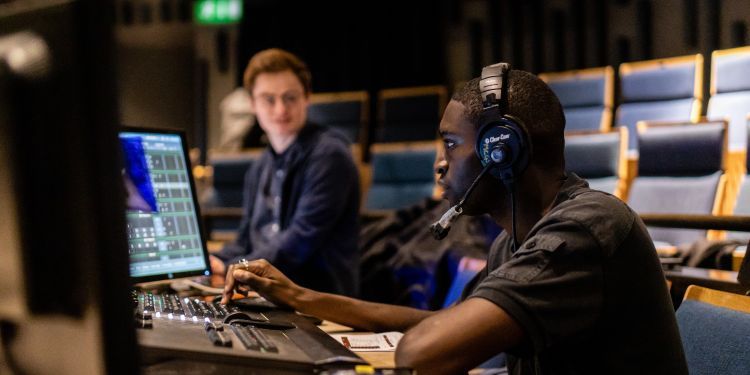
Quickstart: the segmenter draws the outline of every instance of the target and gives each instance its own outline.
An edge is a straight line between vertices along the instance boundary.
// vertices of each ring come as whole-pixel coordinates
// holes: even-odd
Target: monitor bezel
[[[193,166],[189,154],[189,149],[185,131],[177,128],[155,127],[146,127],[127,125],[122,125],[118,130],[118,141],[121,133],[132,133],[161,134],[175,135],[179,136],[183,147],[183,154],[187,168],[188,175],[193,203],[197,217],[197,221],[204,260],[206,268],[201,270],[171,273],[171,277],[167,274],[161,274],[142,276],[129,276],[134,284],[158,281],[170,282],[178,279],[197,276],[203,276],[208,277],[212,275],[204,227],[194,179],[192,171]],[[130,256],[128,258],[130,265]]]

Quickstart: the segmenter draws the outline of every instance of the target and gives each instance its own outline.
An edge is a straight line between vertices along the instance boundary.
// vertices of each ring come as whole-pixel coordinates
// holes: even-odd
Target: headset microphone
[[[462,214],[462,207],[459,205],[455,205],[445,212],[441,218],[430,226],[430,229],[433,235],[436,240],[441,240],[446,237],[450,229],[451,224],[456,218]]]
[[[429,227],[433,235],[436,240],[441,240],[446,237],[452,224],[463,212],[463,204],[483,176],[491,169],[492,165],[487,165],[475,179],[465,193],[459,202],[459,203],[452,207],[442,215],[442,217],[436,222]]]

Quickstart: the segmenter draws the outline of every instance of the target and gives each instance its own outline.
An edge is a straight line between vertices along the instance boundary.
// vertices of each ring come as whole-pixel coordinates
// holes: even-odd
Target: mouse
[[[269,320],[263,315],[259,313],[255,312],[240,311],[236,311],[230,313],[224,317],[223,321],[225,324],[235,320],[244,320],[256,322],[265,322]]]
[[[279,330],[283,330],[296,328],[295,323],[280,320],[274,321],[269,320],[264,316],[258,313],[242,311],[238,311],[228,314],[223,320],[223,324],[236,325],[247,325],[254,326],[258,328],[262,328]]]
[[[262,311],[275,310],[286,310],[290,311],[292,310],[289,306],[277,305],[261,297],[246,297],[248,298],[236,299],[232,300],[229,304],[248,310]]]

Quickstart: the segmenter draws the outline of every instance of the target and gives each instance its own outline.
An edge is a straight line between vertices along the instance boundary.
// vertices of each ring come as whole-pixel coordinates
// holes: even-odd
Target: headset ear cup
[[[483,167],[489,164],[497,164],[488,172],[505,183],[513,181],[518,174],[525,169],[528,162],[528,156],[526,152],[523,131],[515,122],[503,116],[499,121],[488,121],[479,129],[476,145],[476,153]]]

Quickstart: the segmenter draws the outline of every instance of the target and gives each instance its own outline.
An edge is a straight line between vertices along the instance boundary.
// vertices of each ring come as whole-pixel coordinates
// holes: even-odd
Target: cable
[[[466,200],[477,185],[480,180],[494,165],[493,163],[488,163],[474,180],[470,186],[462,197],[462,198],[457,205],[457,207],[462,208],[463,205],[465,201]]]
[[[515,184],[510,180],[506,185],[507,190],[509,190],[510,203],[511,209],[511,232],[512,248],[511,252],[514,253],[516,252],[518,246],[517,242],[516,223],[515,195]]]
[[[488,163],[474,180],[457,204],[444,213],[441,218],[430,226],[430,230],[436,240],[442,240],[448,233],[452,224],[463,212],[463,205],[482,177],[493,167],[493,163]]]

